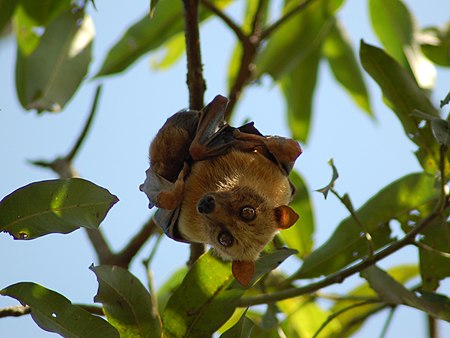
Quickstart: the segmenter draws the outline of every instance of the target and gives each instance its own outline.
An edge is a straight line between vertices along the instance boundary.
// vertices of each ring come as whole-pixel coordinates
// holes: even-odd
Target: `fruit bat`
[[[210,245],[223,260],[232,260],[232,270],[234,277],[245,287],[254,275],[254,263],[265,246],[271,241],[278,230],[289,228],[297,221],[298,216],[288,205],[295,190],[288,177],[295,161],[302,151],[300,145],[294,140],[277,136],[263,136],[254,126],[253,121],[238,128],[231,127],[224,120],[224,114],[229,99],[219,95],[200,111],[188,110],[180,111],[169,118],[158,132],[150,146],[150,166],[146,173],[146,180],[140,187],[141,191],[145,192],[149,200],[149,208],[158,207],[154,220],[170,238],[183,242],[196,242]]]

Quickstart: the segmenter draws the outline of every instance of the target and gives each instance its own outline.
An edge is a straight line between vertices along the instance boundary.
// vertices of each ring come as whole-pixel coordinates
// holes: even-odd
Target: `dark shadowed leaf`
[[[281,78],[280,85],[285,98],[288,122],[293,138],[306,143],[308,139],[311,123],[311,118],[313,110],[314,96],[316,86],[317,78],[321,56],[321,44],[311,49],[309,54],[303,57],[292,70]]]
[[[20,0],[20,4],[26,13],[31,19],[35,21],[38,26],[46,26],[50,21],[58,16],[68,9],[69,9],[71,1],[69,0],[42,0],[38,1],[32,0]]]
[[[150,0],[150,17],[153,17],[155,11],[158,3],[160,1],[158,0]]]
[[[150,294],[138,279],[127,270],[116,266],[98,266],[90,268],[96,275],[99,285],[98,292],[94,299],[95,302],[102,303],[105,314],[108,320],[119,332],[121,337],[140,337],[144,338],[161,337],[161,325],[158,315],[153,308]]]
[[[0,231],[5,231],[11,234],[16,239],[33,239],[51,233],[68,233],[82,227],[93,229],[98,227],[105,217],[110,208],[117,202],[118,198],[105,189],[85,180],[77,178],[35,182],[18,189],[4,198],[0,203]]]
[[[23,304],[31,307],[31,315],[34,321],[44,330],[57,333],[64,337],[71,338],[81,337],[90,338],[104,337],[107,338],[118,338],[119,334],[113,326],[103,319],[90,313],[78,306],[74,305],[65,297],[55,292],[45,288],[37,284],[28,282],[22,282],[10,286],[0,291],[1,295],[13,297],[18,300]]]
[[[417,29],[415,20],[403,1],[399,0],[369,0],[369,8],[372,26],[379,39],[388,53],[413,75],[422,88],[432,89],[434,85],[435,75],[435,70],[433,66],[422,54],[418,43],[415,38]]]
[[[373,115],[370,104],[369,96],[364,79],[349,38],[344,28],[340,22],[336,20],[334,24],[331,28],[324,42],[322,51],[329,64],[332,71],[336,79],[350,95],[358,106],[370,115]]]
[[[161,287],[159,287],[157,296],[158,302],[158,306],[161,310],[165,308],[169,299],[182,282],[188,271],[188,267],[184,266],[174,272]]]
[[[184,21],[182,1],[158,1],[157,10],[152,17],[147,14],[140,20],[128,28],[128,29],[117,43],[111,48],[102,64],[100,71],[96,75],[97,77],[121,72],[131,65],[139,58],[146,53],[162,46],[177,34],[182,32],[184,28]],[[200,7],[199,20],[203,21],[212,14],[203,7]],[[219,0],[216,5],[220,8],[227,6],[231,2],[228,0]]]
[[[409,217],[410,212],[436,200],[438,196],[438,191],[435,187],[435,180],[433,176],[420,173],[408,175],[390,184],[375,195],[361,207],[357,211],[358,218],[371,234],[375,248],[380,248],[394,240],[390,236],[389,221],[395,219],[403,221]],[[357,260],[367,255],[367,243],[364,235],[353,219],[349,217],[342,221],[328,240],[320,247],[314,251],[305,259],[298,276],[302,278],[310,278],[333,273]]]
[[[0,9],[1,7],[0,16],[0,36],[3,31],[5,27],[10,21],[16,7],[19,3],[19,0],[0,0]]]
[[[420,268],[422,279],[423,289],[427,291],[434,291],[439,287],[440,281],[450,276],[450,259],[448,255],[449,253],[450,233],[450,223],[447,221],[449,216],[450,210],[447,210],[447,214],[440,219],[437,219],[424,229],[421,233],[419,242],[425,245],[419,248]]]
[[[382,90],[385,99],[390,108],[394,111],[402,124],[407,136],[421,148],[417,154],[418,159],[426,171],[434,173],[437,170],[439,161],[439,147],[433,136],[429,124],[426,124],[422,129],[419,125],[420,119],[411,115],[414,110],[419,110],[432,116],[439,117],[439,115],[424,92],[420,89],[411,75],[392,58],[381,49],[361,42],[360,56],[363,67],[378,84]]]
[[[430,121],[433,134],[438,143],[442,145],[450,146],[450,120],[444,120],[440,118],[415,110],[412,115],[420,118],[427,121]]]
[[[306,256],[311,252],[313,245],[313,236],[315,227],[312,202],[309,195],[308,189],[303,179],[297,172],[293,171],[290,175],[292,181],[296,188],[296,192],[293,201],[291,202],[291,206],[300,217],[296,224],[288,229],[280,231],[280,235],[288,246],[298,251],[298,255],[302,258]]]
[[[426,29],[422,31],[419,37],[419,40],[421,44],[421,49],[425,56],[433,62],[441,66],[450,67],[450,23],[448,23],[442,27],[431,27]]]
[[[76,13],[68,11],[56,19],[48,26],[40,40],[38,46],[31,54],[27,55],[18,46],[16,69],[16,86],[20,102],[25,109],[35,109],[39,111],[50,111],[55,112],[60,111],[75,92],[87,72],[91,57],[92,42],[94,37],[94,27],[92,19],[80,12]]]
[[[450,299],[444,296],[431,293],[417,294],[407,289],[401,284],[397,282],[388,274],[374,265],[361,272],[361,276],[367,280],[370,286],[378,295],[382,300],[388,304],[395,305],[406,305],[423,311],[436,318],[450,321]]]
[[[239,321],[231,328],[225,332],[219,337],[221,338],[249,338],[255,325],[246,315],[245,312],[241,317]]]
[[[271,35],[266,46],[259,55],[255,63],[256,67],[256,74],[258,77],[264,74],[269,74],[275,79],[279,79],[293,70],[303,58],[311,54],[311,50],[318,48],[327,34],[334,20],[333,14],[339,8],[343,1],[341,0],[327,0],[323,1],[317,1],[312,3],[304,9],[300,11],[289,19]],[[284,14],[299,4],[297,1],[288,1],[283,12]]]

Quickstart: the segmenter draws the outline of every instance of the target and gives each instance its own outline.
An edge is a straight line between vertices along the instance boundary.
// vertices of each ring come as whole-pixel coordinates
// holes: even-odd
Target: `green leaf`
[[[442,27],[431,27],[423,30],[419,37],[419,41],[421,44],[421,49],[425,56],[433,62],[441,66],[448,67],[450,66],[450,23],[448,23]]]
[[[310,50],[310,53],[299,61],[292,71],[282,77],[280,81],[280,85],[286,102],[287,114],[290,129],[291,129],[293,138],[300,140],[305,144],[308,139],[311,123],[311,118],[313,110],[314,97],[321,54],[320,50],[321,44]]]
[[[87,72],[91,57],[92,42],[94,37],[94,27],[92,19],[82,13],[73,13],[69,10],[59,17],[50,24],[40,39],[38,47],[29,55],[25,55],[19,47],[17,52],[16,75],[16,86],[20,102],[25,109],[35,109],[55,112],[60,111],[75,92]]]
[[[0,0],[0,9],[1,7],[0,16],[0,35],[10,21],[13,14],[16,8],[19,3],[19,0]]]
[[[159,309],[164,309],[166,306],[168,301],[174,292],[181,284],[188,271],[188,269],[185,265],[174,272],[161,287],[159,287],[157,296]]]
[[[98,77],[118,73],[123,71],[143,55],[148,52],[157,49],[167,42],[173,37],[184,30],[184,18],[182,5],[182,1],[171,1],[165,0],[158,2],[158,10],[151,19],[148,14],[130,27],[116,44],[111,48],[102,64],[100,71],[95,75]],[[199,12],[199,21],[202,22],[212,14],[201,6]],[[231,1],[216,1],[219,8],[227,6]]]
[[[239,321],[231,328],[225,332],[221,335],[220,334],[220,338],[249,338],[255,325],[246,315],[245,312],[241,317]]]
[[[236,288],[232,289],[227,288],[234,279],[231,272],[230,264],[222,261],[210,253],[206,253],[199,258],[188,273],[182,283],[169,300],[163,314],[163,328],[165,337],[210,337],[232,314],[236,306],[238,301],[244,290]]]
[[[122,338],[127,337],[133,338],[138,337],[148,338],[153,337],[161,337],[161,328],[158,315],[153,308],[150,294],[138,279],[127,270],[116,266],[99,266],[95,267],[91,266],[90,268],[96,275],[99,285],[97,294],[94,298],[95,302],[102,303],[105,314],[108,320],[119,332]]]
[[[323,44],[322,54],[325,56],[336,79],[347,91],[358,106],[370,115],[373,115],[370,105],[369,96],[360,67],[355,56],[349,37],[340,22],[336,20],[330,30]]]
[[[271,75],[276,81],[293,70],[303,58],[311,54],[311,51],[319,47],[327,34],[334,20],[333,14],[342,3],[342,0],[325,0],[312,3],[305,8],[294,15],[281,25],[270,37],[265,48],[261,52],[255,61],[257,78],[266,73]],[[299,3],[295,1],[288,1],[284,9],[283,13],[288,12]]]
[[[394,219],[403,221],[407,221],[411,211],[415,210],[435,201],[438,197],[438,191],[435,187],[435,180],[433,176],[421,173],[406,175],[384,188],[365,203],[357,212],[358,217],[361,222],[371,234],[375,250],[393,241],[390,235],[389,221]],[[332,235],[323,245],[311,253],[305,260],[298,274],[298,278],[312,278],[333,273],[357,260],[367,255],[367,244],[364,234],[352,218],[348,217],[340,223]]]
[[[365,43],[361,41],[360,57],[363,67],[378,84],[382,90],[385,99],[390,108],[394,111],[402,124],[405,132],[411,140],[421,148],[417,155],[420,162],[426,171],[434,173],[437,170],[439,161],[439,147],[432,134],[431,128],[428,124],[423,128],[418,127],[421,120],[411,115],[414,110],[418,110],[433,116],[439,117],[438,113],[422,90],[417,85],[414,79],[393,58],[386,54],[383,50]]]
[[[379,307],[379,303],[373,303],[350,309],[340,314],[336,319],[340,324],[339,330],[335,332],[336,336],[342,337],[340,336],[350,337],[355,333],[374,310]],[[331,311],[335,313],[355,304],[362,302],[365,298],[370,299],[376,296],[376,293],[371,289],[367,283],[364,283],[351,290],[348,294],[344,295],[342,300],[337,301],[333,307],[331,307]],[[390,275],[398,282],[404,284],[418,276],[418,267],[414,265],[400,265],[388,270]],[[347,296],[355,299],[344,299]]]
[[[20,5],[24,10],[29,17],[39,26],[45,26],[51,21],[70,8],[71,0],[42,0],[38,1],[34,0],[20,0]]]
[[[10,286],[0,291],[1,295],[13,297],[18,300],[23,304],[31,306],[31,316],[38,326],[44,330],[57,333],[64,337],[71,338],[81,337],[90,338],[104,337],[107,338],[118,338],[119,334],[110,324],[100,317],[92,315],[80,307],[72,304],[67,298],[55,292],[45,288],[37,284],[29,282],[22,282]]]
[[[7,231],[16,239],[33,239],[51,233],[69,233],[81,227],[92,229],[97,228],[104,218],[111,207],[117,202],[118,198],[105,189],[85,180],[77,178],[35,182],[18,189],[4,198],[0,203],[0,231]]]
[[[435,70],[432,64],[422,56],[418,43],[415,39],[416,27],[413,16],[402,0],[369,0],[369,8],[372,26],[379,39],[385,48],[387,52],[415,77],[421,88],[432,89],[435,78]]]
[[[27,14],[21,6],[17,6],[16,10],[13,17],[13,23],[15,34],[16,32],[17,47],[24,56],[30,55],[37,47],[39,43],[41,36],[41,32],[45,28],[39,27],[37,23],[31,18]]]
[[[160,0],[150,0],[150,17],[152,18],[156,9],[157,5],[159,1]]]
[[[419,242],[426,245],[419,248],[420,269],[422,280],[423,289],[427,291],[434,291],[439,287],[440,281],[450,276],[450,258],[448,257],[450,238],[450,224],[448,220],[450,210],[447,214],[433,222],[422,231]],[[442,255],[441,253],[447,253],[447,256]]]
[[[438,143],[442,145],[450,146],[450,121],[441,119],[442,118],[437,117],[415,110],[412,115],[431,122],[431,128],[434,136]]]
[[[423,311],[436,318],[450,321],[450,300],[446,296],[429,293],[425,293],[420,296],[407,289],[401,284],[396,281],[384,271],[374,265],[361,272],[361,276],[367,280],[373,290],[375,290],[381,299],[388,304],[395,305],[406,305]]]
[[[297,250],[300,258],[303,258],[311,252],[313,246],[314,222],[313,207],[310,198],[307,186],[302,178],[297,172],[293,171],[290,175],[290,178],[296,188],[296,192],[290,206],[300,215],[299,221],[295,225],[288,229],[281,231],[280,235],[288,246]]]
[[[185,50],[185,38],[184,33],[179,33],[181,34],[177,34],[168,40],[162,47],[166,53],[162,56],[156,56],[151,59],[151,64],[152,68],[159,69],[167,69],[172,65],[179,60]]]

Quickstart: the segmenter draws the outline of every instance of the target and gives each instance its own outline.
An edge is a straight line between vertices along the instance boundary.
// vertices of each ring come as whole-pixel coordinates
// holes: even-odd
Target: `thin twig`
[[[202,5],[212,12],[213,13],[223,21],[235,34],[238,40],[239,40],[243,43],[245,43],[249,38],[243,31],[240,26],[233,21],[233,20],[214,4],[208,0],[201,0]]]
[[[264,21],[263,15],[266,8],[268,4],[268,0],[260,0],[257,7],[251,26],[251,33],[254,37],[255,35],[260,38],[262,27],[262,25]]]
[[[94,98],[88,118],[84,126],[83,130],[79,136],[73,148],[72,149],[65,158],[68,162],[72,162],[72,161],[78,152],[78,151],[83,143],[90,129],[95,113],[96,113],[98,104],[102,89],[102,85],[97,85],[95,93]]]
[[[435,338],[439,337],[439,332],[436,318],[432,317],[432,316],[427,314],[428,333],[428,338]]]
[[[444,252],[436,249],[423,243],[424,242],[415,241],[413,244],[419,248],[432,252],[440,256],[450,259],[450,253]]]
[[[380,338],[385,338],[389,327],[392,322],[393,316],[395,312],[396,308],[397,307],[391,307],[391,308],[389,312],[388,316],[383,326],[383,328],[380,334]]]
[[[25,305],[27,306],[17,305],[19,306],[15,306],[4,308],[0,308],[0,318],[9,317],[17,317],[30,314],[32,310],[31,306]],[[104,313],[102,307],[94,305],[86,304],[74,304],[93,314],[104,316]]]
[[[271,25],[264,30],[261,34],[261,39],[263,40],[267,38],[282,25],[294,15],[303,10],[307,8],[311,3],[315,1],[316,0],[307,0],[302,3],[299,4],[293,8],[276,21]]]
[[[400,240],[393,243],[375,254],[371,257],[352,266],[345,268],[318,281],[301,287],[287,289],[269,294],[265,294],[254,296],[245,297],[241,299],[238,305],[240,307],[245,307],[273,302],[295,297],[313,292],[333,284],[342,282],[348,277],[363,270],[381,260],[405,246],[411,244],[414,240],[415,236],[425,227],[433,222],[436,218],[440,216],[439,212],[435,211],[420,222]]]

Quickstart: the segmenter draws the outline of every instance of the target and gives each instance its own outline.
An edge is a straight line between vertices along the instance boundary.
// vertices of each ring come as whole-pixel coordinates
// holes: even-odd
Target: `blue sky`
[[[14,86],[15,43],[11,37],[0,42],[0,131],[0,198],[30,182],[54,178],[51,172],[31,166],[26,160],[44,159],[49,160],[67,153],[77,137],[87,116],[96,85],[100,82],[104,84],[103,93],[92,129],[74,164],[80,176],[107,188],[121,199],[100,226],[114,249],[120,249],[147,219],[150,213],[145,196],[137,188],[144,180],[149,142],[168,116],[187,106],[188,98],[185,82],[185,58],[167,71],[155,71],[150,68],[150,56],[144,56],[123,75],[86,82],[62,113],[38,116],[33,112],[26,112],[19,106]],[[315,112],[310,139],[295,167],[305,178],[311,191],[328,183],[331,172],[327,162],[332,157],[341,174],[336,187],[340,193],[349,193],[355,206],[359,206],[388,182],[420,169],[413,154],[415,147],[406,137],[394,114],[382,104],[380,91],[374,82],[366,76],[376,117],[373,121],[355,106],[331,76],[327,64],[322,64],[315,100]],[[33,241],[15,242],[7,234],[0,234],[0,288],[19,281],[33,281],[61,293],[76,303],[91,303],[97,289],[95,276],[88,268],[96,259],[83,231],[76,231],[69,235],[51,235]],[[246,91],[232,122],[235,126],[250,117],[263,134],[289,135],[284,104],[279,90],[267,77]],[[142,16],[148,8],[149,1],[134,1],[126,4],[117,0],[96,0],[97,12],[91,11],[97,30],[91,75],[97,72],[106,53],[126,28]],[[217,20],[211,20],[201,30],[204,73],[207,83],[205,101],[209,101],[217,94],[226,94],[227,61],[231,54],[235,37]],[[370,44],[380,45],[371,30],[365,1],[348,0],[339,15],[356,48],[361,38]],[[317,232],[315,238],[316,246],[325,241],[341,219],[347,216],[345,208],[332,197],[324,201],[321,195],[311,192],[315,209]],[[155,282],[158,287],[188,259],[188,246],[164,238],[154,261]],[[442,24],[449,19],[450,5],[438,0],[422,1],[406,1],[421,27],[433,24]],[[425,336],[425,318],[416,311],[403,308],[396,312],[388,337]],[[27,317],[0,319],[0,332],[8,338],[53,336],[41,330]],[[408,248],[379,264],[384,268],[418,260],[416,249]],[[436,105],[447,94],[450,71],[439,68],[434,99]],[[387,314],[383,313],[369,322],[356,337],[378,337]],[[151,251],[152,242],[141,251],[131,270],[145,282],[144,270],[139,262]],[[328,291],[343,292],[359,283],[356,276]],[[240,13],[243,1],[236,1],[231,8],[232,16]],[[0,297],[0,307],[17,304],[14,300]],[[289,259],[282,267],[288,271],[295,266]],[[443,331],[450,335],[450,327],[442,325]],[[444,290],[448,294],[450,286],[447,281]]]

